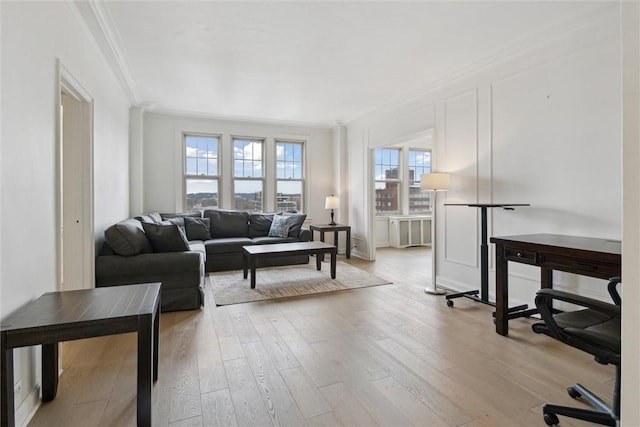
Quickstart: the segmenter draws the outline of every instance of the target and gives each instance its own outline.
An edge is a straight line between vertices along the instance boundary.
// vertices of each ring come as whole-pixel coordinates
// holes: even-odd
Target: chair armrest
[[[616,305],[620,306],[621,304],[621,298],[619,293],[617,289],[617,285],[621,283],[621,278],[617,276],[611,278],[608,285],[608,291],[612,299]]]

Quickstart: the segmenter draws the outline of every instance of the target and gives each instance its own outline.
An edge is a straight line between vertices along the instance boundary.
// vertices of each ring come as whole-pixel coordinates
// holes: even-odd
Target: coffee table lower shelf
[[[256,276],[257,260],[272,257],[281,257],[284,255],[316,255],[316,266],[317,270],[321,270],[321,266],[323,255],[327,253],[331,255],[331,278],[335,280],[336,274],[336,266],[337,250],[336,246],[322,242],[310,241],[311,242],[285,243],[247,246],[243,246],[243,278],[247,279],[249,270],[251,273],[250,285],[251,289],[255,289],[256,283]]]

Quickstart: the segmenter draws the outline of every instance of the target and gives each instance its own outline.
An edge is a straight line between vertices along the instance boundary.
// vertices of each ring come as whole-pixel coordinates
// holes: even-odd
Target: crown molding
[[[311,129],[322,131],[330,131],[337,125],[313,122],[308,122],[286,121],[274,119],[257,118],[236,116],[219,115],[207,113],[188,111],[164,109],[146,109],[145,114],[151,115],[175,117],[180,117],[189,119],[206,120],[216,120],[241,123],[242,124],[255,124],[292,127]]]
[[[106,2],[97,0],[67,0],[67,2],[84,24],[86,29],[103,55],[129,100],[131,104],[137,105],[142,103],[136,84],[129,67],[122,46],[122,42],[114,24]]]

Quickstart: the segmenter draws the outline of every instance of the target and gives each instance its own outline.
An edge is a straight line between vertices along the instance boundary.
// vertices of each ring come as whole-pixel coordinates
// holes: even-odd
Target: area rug
[[[250,289],[250,278],[244,279],[241,270],[208,274],[209,279],[212,287],[215,303],[219,306],[314,294],[382,285],[393,283],[351,265],[338,261],[336,279],[330,279],[330,263],[323,263],[321,272],[315,269],[315,262],[303,265],[262,268],[256,269],[256,289]]]

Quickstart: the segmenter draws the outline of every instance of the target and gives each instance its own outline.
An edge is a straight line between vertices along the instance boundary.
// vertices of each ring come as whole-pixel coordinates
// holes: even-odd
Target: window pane
[[[234,166],[234,176],[239,177],[263,177],[262,152],[262,141],[256,140],[234,139]]]
[[[375,204],[376,214],[385,214],[399,211],[399,183],[395,182],[375,182],[376,201]]]
[[[431,207],[430,202],[431,193],[427,191],[423,192],[420,188],[419,182],[417,185],[410,185],[409,190],[409,213],[422,213],[431,211]]]
[[[303,185],[302,181],[277,181],[277,195],[276,210],[291,210],[302,211],[303,209],[302,203],[303,189]]]
[[[185,175],[200,175],[213,176],[218,175],[218,149],[219,137],[205,136],[185,135]]]
[[[277,142],[276,147],[277,158],[276,165],[276,177],[279,179],[303,179],[303,144],[295,142]]]
[[[263,207],[262,201],[263,197],[263,184],[262,180],[234,180],[234,191],[235,209],[252,212],[257,211],[262,211]]]
[[[218,181],[215,179],[186,179],[186,207],[187,211],[191,211],[217,207],[218,205]]]

